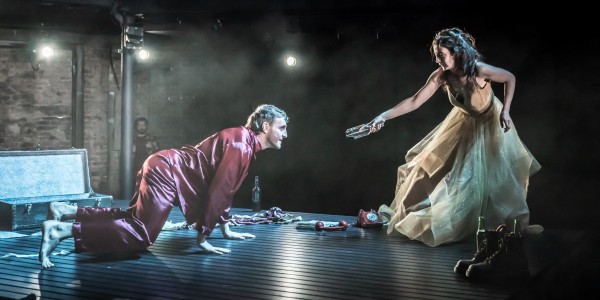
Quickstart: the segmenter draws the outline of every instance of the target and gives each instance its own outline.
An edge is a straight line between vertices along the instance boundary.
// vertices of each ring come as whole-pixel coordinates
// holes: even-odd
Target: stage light
[[[289,56],[286,60],[286,64],[289,66],[295,66],[297,63],[297,61],[295,57],[291,56]]]
[[[144,49],[140,49],[137,54],[139,59],[144,60],[146,60],[150,58],[150,52]]]
[[[48,58],[54,55],[54,49],[52,47],[48,46],[43,46],[40,52],[42,57],[47,58]]]
[[[44,59],[49,58],[53,56],[55,52],[54,47],[51,43],[45,42],[41,43],[38,43],[32,50],[32,51],[34,55],[37,59]]]
[[[41,42],[34,42],[29,49],[29,58],[33,71],[39,71],[40,63],[45,61],[55,55],[54,47],[55,45],[51,42],[43,41]]]

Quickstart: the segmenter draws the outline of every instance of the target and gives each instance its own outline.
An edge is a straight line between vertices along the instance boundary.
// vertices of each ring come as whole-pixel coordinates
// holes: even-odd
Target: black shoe
[[[466,275],[467,270],[470,265],[482,262],[497,251],[499,238],[503,235],[506,229],[506,225],[501,225],[494,231],[485,230],[482,236],[478,236],[477,243],[477,251],[474,256],[470,259],[463,259],[458,261],[454,268],[454,272],[459,274]]]
[[[523,236],[515,233],[510,233],[506,234],[502,234],[498,240],[497,249],[494,253],[480,262],[469,265],[465,273],[468,278],[475,279],[520,279],[529,277],[528,261],[524,249]]]

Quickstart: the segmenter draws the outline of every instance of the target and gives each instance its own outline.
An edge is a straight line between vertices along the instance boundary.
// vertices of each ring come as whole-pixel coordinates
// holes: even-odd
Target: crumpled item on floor
[[[229,222],[229,224],[237,226],[240,225],[265,224],[271,224],[269,223],[280,224],[286,224],[302,220],[302,216],[295,216],[290,213],[285,213],[278,207],[272,207],[272,208],[263,213],[256,213],[252,215],[233,215]]]
[[[39,254],[22,254],[8,253],[8,254],[1,256],[0,255],[0,259],[4,259],[12,257],[20,258],[29,257],[39,257]],[[55,256],[57,255],[64,256],[68,255],[72,253],[72,251],[64,250],[60,250],[62,251],[50,253],[52,254],[51,255]]]
[[[165,231],[169,231],[187,229],[194,229],[194,228],[193,224],[189,224],[185,221],[174,223],[169,220],[163,225],[162,230]]]
[[[257,213],[251,215],[242,215],[236,214],[232,215],[229,224],[234,226],[258,224],[286,224],[302,220],[302,216],[295,216],[290,213],[284,213],[279,207],[273,207],[265,212]],[[189,224],[185,221],[175,223],[168,220],[162,228],[163,231],[167,231],[187,229],[195,229],[194,224]]]

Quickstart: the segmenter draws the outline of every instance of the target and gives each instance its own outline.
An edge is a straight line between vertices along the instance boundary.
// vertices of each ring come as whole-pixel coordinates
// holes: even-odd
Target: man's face
[[[283,139],[287,138],[287,125],[286,121],[282,118],[275,118],[271,125],[266,122],[263,123],[263,128],[265,135],[266,145],[262,145],[264,149],[269,148],[281,149]]]
[[[146,133],[147,129],[147,123],[143,121],[139,121],[137,122],[136,123],[136,131],[138,134],[142,134]]]

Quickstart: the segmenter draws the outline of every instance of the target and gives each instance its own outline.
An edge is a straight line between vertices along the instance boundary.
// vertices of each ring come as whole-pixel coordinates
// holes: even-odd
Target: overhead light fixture
[[[124,31],[124,42],[125,48],[130,49],[138,49],[142,47],[143,45],[143,32],[144,30],[142,26],[126,26],[125,30]]]

